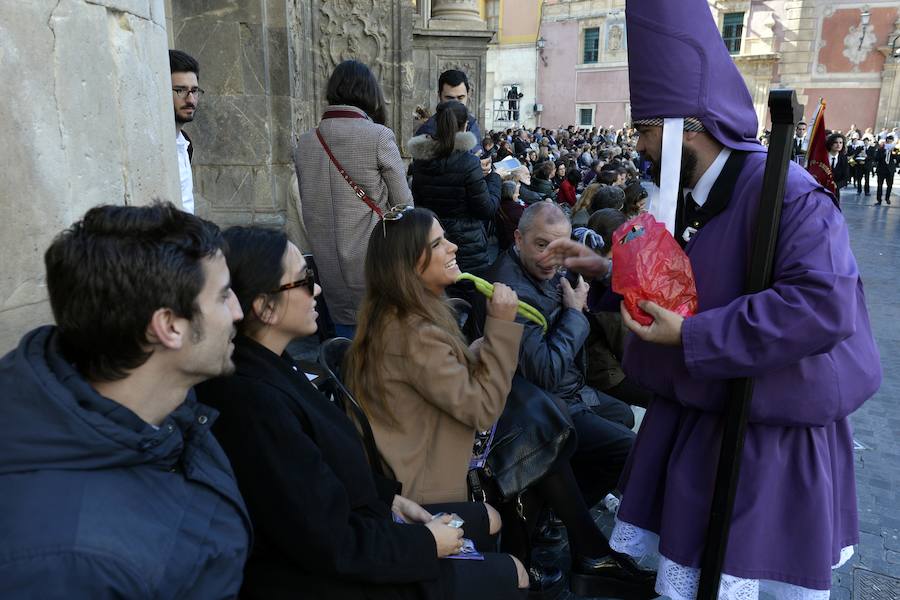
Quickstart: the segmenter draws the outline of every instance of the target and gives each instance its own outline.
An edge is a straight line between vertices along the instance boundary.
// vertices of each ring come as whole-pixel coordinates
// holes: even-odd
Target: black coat
[[[886,162],[885,154],[887,150],[883,147],[879,147],[876,151],[874,156],[876,172],[880,177],[889,177],[897,170],[900,165],[900,155],[893,152]]]
[[[480,160],[469,152],[477,142],[470,132],[457,133],[454,151],[447,157],[436,157],[437,145],[432,138],[425,136],[413,137],[407,145],[414,160],[410,167],[411,189],[416,206],[427,208],[435,213],[443,226],[447,239],[458,246],[457,262],[461,270],[481,274],[489,265],[487,223],[493,220],[499,206],[501,179],[496,173],[483,176]]]
[[[239,336],[235,341],[235,374],[203,383],[196,388],[201,401],[216,408],[221,414],[212,430],[231,461],[254,528],[256,542],[246,565],[242,599],[310,598],[346,599],[383,598],[421,598],[438,585],[439,566],[433,537],[424,525],[397,525],[392,519],[390,506],[397,485],[387,480],[374,479],[359,437],[349,418],[312,386],[286,355],[279,357],[251,339]]]
[[[849,164],[846,153],[839,153],[837,156],[836,164],[832,171],[834,181],[837,189],[839,190],[846,185],[850,178]],[[831,162],[831,157],[829,154],[827,159],[830,166]]]
[[[547,199],[545,198],[555,199],[556,193],[551,182],[551,181],[532,176],[531,181],[530,189],[534,192],[541,195],[542,198]]]

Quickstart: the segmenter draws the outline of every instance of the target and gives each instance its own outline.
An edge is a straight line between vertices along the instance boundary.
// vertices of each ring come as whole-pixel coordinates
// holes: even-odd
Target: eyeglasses
[[[382,215],[383,234],[386,238],[386,228],[385,223],[388,221],[397,221],[403,218],[405,213],[414,209],[414,206],[408,205],[398,205],[393,207]]]
[[[181,87],[173,87],[172,90],[177,97],[181,99],[186,99],[190,94],[194,94],[198,98],[202,97],[205,92],[204,90],[198,87],[191,88]]]
[[[313,296],[315,292],[316,277],[314,272],[310,269],[308,269],[306,277],[300,280],[281,285],[278,289],[268,292],[270,294],[275,294],[299,287],[305,287],[311,296]]]

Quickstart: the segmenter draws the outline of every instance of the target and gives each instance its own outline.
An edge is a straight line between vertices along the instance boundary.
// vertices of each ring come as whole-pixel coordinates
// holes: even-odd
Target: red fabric
[[[557,197],[557,201],[561,203],[563,202],[574,208],[576,201],[576,188],[567,180],[563,180],[560,185]]]
[[[816,115],[810,134],[807,155],[807,171],[825,188],[838,197],[838,192],[835,184],[834,177],[830,164],[826,143],[825,122],[824,115],[826,103],[822,101]]]
[[[612,290],[624,297],[625,306],[631,316],[642,325],[651,325],[653,318],[637,306],[640,302],[648,300],[686,317],[694,314],[697,309],[697,293],[691,265],[689,258],[662,223],[656,221],[650,213],[642,213],[618,228],[613,235],[612,259],[613,263]]]

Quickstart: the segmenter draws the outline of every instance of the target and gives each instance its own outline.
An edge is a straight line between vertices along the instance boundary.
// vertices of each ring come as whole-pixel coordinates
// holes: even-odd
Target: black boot
[[[554,546],[560,544],[563,539],[562,533],[559,528],[552,527],[549,522],[545,522],[538,530],[535,534],[532,543],[539,546]]]
[[[537,564],[533,564],[528,570],[530,584],[529,589],[529,600],[548,600],[556,597],[559,591],[559,585],[563,579],[563,575],[561,570],[554,566],[546,566]]]
[[[575,595],[593,597],[597,596],[619,598],[625,600],[641,600],[655,598],[659,595],[655,591],[656,572],[641,567],[628,556],[615,552],[598,558],[582,557],[573,557],[570,581],[570,589]]]

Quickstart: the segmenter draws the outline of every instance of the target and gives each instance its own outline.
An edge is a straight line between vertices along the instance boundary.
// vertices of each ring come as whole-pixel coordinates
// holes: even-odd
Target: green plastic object
[[[518,301],[518,307],[517,311],[520,316],[541,326],[544,334],[546,334],[548,327],[545,317],[534,307],[522,301]],[[457,281],[464,280],[468,280],[474,283],[477,290],[488,298],[492,298],[494,289],[493,285],[487,281],[481,278],[468,273],[461,273],[458,277]]]

